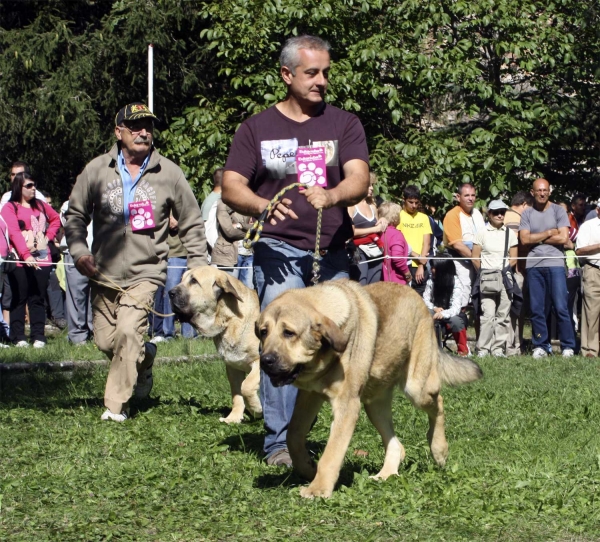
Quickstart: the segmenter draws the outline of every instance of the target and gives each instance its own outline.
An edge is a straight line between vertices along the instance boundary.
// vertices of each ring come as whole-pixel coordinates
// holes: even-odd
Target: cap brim
[[[136,120],[144,118],[151,118],[155,121],[159,123],[160,123],[160,119],[155,115],[154,114],[143,111],[139,112],[134,113],[126,119],[123,120],[127,121]]]

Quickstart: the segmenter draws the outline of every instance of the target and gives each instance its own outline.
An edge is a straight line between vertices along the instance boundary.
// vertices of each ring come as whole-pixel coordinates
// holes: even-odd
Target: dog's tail
[[[456,386],[472,382],[482,378],[483,373],[479,365],[470,359],[465,357],[459,357],[450,355],[440,350],[439,355],[439,359],[440,375],[442,382],[451,386]]]

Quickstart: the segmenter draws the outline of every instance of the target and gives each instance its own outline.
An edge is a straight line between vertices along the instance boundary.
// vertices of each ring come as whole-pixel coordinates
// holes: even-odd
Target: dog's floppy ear
[[[244,301],[233,285],[226,273],[218,275],[215,280],[213,287],[214,292],[217,299],[221,296],[223,292],[229,293],[233,295],[239,302]]]
[[[348,339],[346,338],[341,330],[332,320],[325,316],[321,316],[321,319],[313,324],[313,326],[316,330],[321,335],[322,339],[329,343],[332,349],[341,354],[346,348]]]

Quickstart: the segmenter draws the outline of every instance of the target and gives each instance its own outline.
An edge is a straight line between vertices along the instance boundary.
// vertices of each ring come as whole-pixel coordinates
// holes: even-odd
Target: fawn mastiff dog
[[[248,288],[241,282],[225,272],[210,266],[202,266],[188,271],[183,275],[181,283],[169,291],[172,308],[182,321],[188,321],[203,337],[212,337],[218,353],[224,359],[233,400],[233,407],[231,413],[220,421],[227,423],[238,423],[242,421],[245,406],[254,417],[262,416],[262,409],[258,394],[260,378],[259,355],[259,341],[255,333],[255,325],[260,313],[258,297],[255,291]]]
[[[415,407],[425,410],[429,418],[428,440],[433,457],[438,465],[443,466],[449,453],[445,436],[443,403],[440,388],[442,383],[456,385],[475,381],[483,376],[480,367],[469,359],[453,357],[440,351],[435,338],[433,320],[421,297],[409,287],[383,281],[364,288],[349,280],[338,280],[303,289],[289,290],[278,297],[262,312],[256,330],[262,344],[260,365],[276,387],[292,383],[300,389],[287,435],[287,443],[294,468],[312,483],[300,490],[303,497],[330,497],[333,491],[363,403],[368,417],[381,435],[385,451],[384,466],[374,478],[383,479],[398,473],[399,465],[406,454],[394,432],[391,407],[394,387],[399,386]],[[325,399],[331,403],[333,418],[329,439],[316,468],[306,449],[306,436]]]

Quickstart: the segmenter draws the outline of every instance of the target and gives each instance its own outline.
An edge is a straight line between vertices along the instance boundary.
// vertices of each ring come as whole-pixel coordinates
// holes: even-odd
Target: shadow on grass
[[[284,467],[273,467],[273,472],[268,472],[257,477],[252,487],[259,489],[265,489],[281,487],[291,487],[308,485],[310,481],[305,479],[292,469]],[[352,487],[355,473],[360,473],[365,466],[353,461],[343,463],[344,464],[335,487],[336,491],[341,486]]]
[[[220,415],[220,417],[226,417],[232,409],[225,407],[212,407],[204,405],[195,398],[191,397],[188,399],[180,397],[176,400],[172,399],[166,399],[162,401],[162,404],[178,405],[183,406],[192,407],[196,409],[199,414],[206,415]]]
[[[54,373],[50,374],[42,371],[38,371],[30,373],[9,375],[3,374],[0,379],[0,404],[10,407],[14,406],[42,408],[69,406],[78,404],[93,403],[100,400],[92,395],[96,392],[96,384],[92,382],[96,377],[93,371],[79,370],[74,372]],[[75,388],[78,397],[73,397]],[[88,395],[92,397],[84,397]]]

